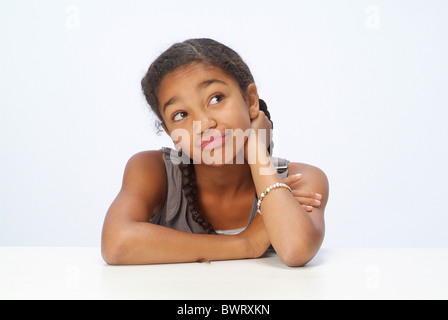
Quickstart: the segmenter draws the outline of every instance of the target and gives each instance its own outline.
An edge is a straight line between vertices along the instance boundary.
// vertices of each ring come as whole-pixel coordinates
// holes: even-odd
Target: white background
[[[260,96],[267,101],[277,131],[276,154],[294,161],[313,164],[325,170],[330,182],[330,198],[326,213],[327,229],[324,247],[448,247],[448,213],[445,204],[448,155],[448,1],[361,1],[259,1],[236,0],[218,1],[89,1],[85,0],[23,1],[0,1],[0,245],[99,246],[102,223],[107,209],[119,190],[124,167],[130,156],[137,152],[172,145],[168,136],[158,136],[140,88],[140,81],[152,61],[172,43],[195,37],[211,37],[238,51],[254,73]]]

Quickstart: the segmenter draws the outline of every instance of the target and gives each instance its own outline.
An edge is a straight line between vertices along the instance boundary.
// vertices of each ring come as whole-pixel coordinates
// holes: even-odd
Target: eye
[[[210,104],[213,105],[217,104],[223,100],[224,98],[224,96],[220,94],[213,96],[210,101]]]
[[[188,116],[188,113],[183,111],[181,111],[176,113],[175,113],[172,119],[175,121],[179,121],[183,119]]]

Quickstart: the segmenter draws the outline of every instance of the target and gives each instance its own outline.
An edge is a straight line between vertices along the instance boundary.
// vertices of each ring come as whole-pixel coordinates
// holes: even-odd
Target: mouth
[[[201,148],[204,150],[210,150],[221,147],[225,142],[226,139],[228,135],[224,134],[220,136],[210,136],[208,140],[207,138],[207,141],[202,141],[201,144]]]

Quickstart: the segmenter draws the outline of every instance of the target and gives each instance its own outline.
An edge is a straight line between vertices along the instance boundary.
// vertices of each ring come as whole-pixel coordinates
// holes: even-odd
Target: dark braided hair
[[[247,65],[235,51],[228,47],[214,40],[213,39],[191,39],[173,45],[159,56],[151,65],[141,82],[144,95],[149,105],[160,121],[157,125],[163,124],[163,118],[159,109],[159,103],[157,95],[160,85],[164,76],[181,66],[184,66],[194,62],[217,67],[221,69],[236,80],[239,86],[241,93],[246,96],[248,86],[252,83],[254,83],[254,79]],[[179,167],[182,173],[182,185],[184,194],[187,200],[189,210],[192,216],[193,220],[204,228],[205,233],[214,234],[215,231],[211,224],[204,218],[198,199],[198,192],[194,166],[190,158],[190,163],[180,163]],[[266,115],[270,120],[270,115],[267,109],[266,103],[260,99],[259,102],[259,107]],[[271,146],[269,146],[269,153],[271,153]]]
[[[186,197],[189,210],[192,216],[193,220],[203,227],[205,233],[214,235],[215,231],[211,224],[204,218],[199,204],[197,193],[197,186],[196,182],[195,169],[193,163],[186,164],[180,162],[179,167],[182,173],[182,185],[185,197]]]

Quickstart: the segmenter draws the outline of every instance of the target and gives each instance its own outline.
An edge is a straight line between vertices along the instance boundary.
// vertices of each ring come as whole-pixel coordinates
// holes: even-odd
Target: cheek
[[[194,163],[200,163],[201,157],[200,147],[195,144],[200,143],[200,138],[193,139],[193,134],[189,131],[185,129],[176,129],[176,132],[182,133],[182,135],[171,135],[171,138],[173,141],[177,150],[183,150],[181,151],[196,162]]]
[[[221,117],[220,115],[220,120],[224,125],[230,129],[240,129],[245,130],[250,128],[251,122],[248,108],[245,104],[241,104],[232,107],[222,112]]]
[[[177,128],[177,129],[172,130],[169,136],[173,142],[176,149],[178,150],[182,149],[185,152],[189,152],[190,147],[192,138],[189,131],[185,129],[181,128]]]

